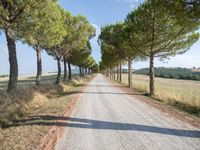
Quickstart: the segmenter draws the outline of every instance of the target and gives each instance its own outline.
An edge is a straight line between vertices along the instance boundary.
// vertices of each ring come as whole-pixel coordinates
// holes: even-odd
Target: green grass
[[[8,95],[4,92],[0,92],[0,121],[4,128],[0,128],[0,150],[10,150],[17,149],[22,150],[33,149],[37,149],[41,139],[44,137],[52,126],[43,126],[37,125],[40,121],[44,122],[55,122],[52,120],[32,120],[30,116],[48,115],[57,116],[61,115],[68,107],[69,102],[73,101],[76,95],[67,93],[75,93],[79,92],[80,88],[86,84],[90,79],[91,81],[92,76],[85,76],[84,78],[74,77],[72,82],[63,82],[59,85],[56,86],[51,80],[42,84],[40,88],[28,84],[21,87],[16,95],[12,96]],[[21,121],[25,119],[27,121]]]
[[[192,113],[194,113],[200,116],[200,82],[198,81],[183,80],[169,79],[159,78],[155,78],[155,96],[154,98],[179,107],[184,110],[186,110]],[[148,93],[149,91],[149,77],[144,75],[139,75],[133,74],[133,89],[142,92]],[[123,74],[122,77],[122,83],[126,85],[128,84],[127,78],[128,78],[127,74]]]

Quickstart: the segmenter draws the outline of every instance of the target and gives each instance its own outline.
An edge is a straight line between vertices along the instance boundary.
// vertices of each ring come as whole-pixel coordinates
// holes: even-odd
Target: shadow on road
[[[175,129],[159,127],[146,125],[136,124],[125,123],[113,122],[94,120],[88,119],[76,118],[57,116],[30,116],[28,119],[16,121],[16,124],[9,126],[11,127],[23,125],[30,125],[49,126],[61,126],[75,128],[91,129],[110,130],[120,130],[125,131],[123,130],[132,131],[137,131],[153,133],[161,134],[165,135],[169,135],[185,137],[196,138],[200,138],[200,131],[194,130]]]

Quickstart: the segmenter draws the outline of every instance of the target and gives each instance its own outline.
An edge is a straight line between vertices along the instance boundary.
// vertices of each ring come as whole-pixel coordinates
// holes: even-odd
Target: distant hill
[[[200,72],[196,71],[191,70],[193,69],[181,68],[173,68],[157,67],[159,68],[155,68],[155,76],[158,77],[166,78],[179,79],[192,80],[196,80],[200,81]],[[135,74],[139,74],[148,75],[149,73],[149,68],[143,68],[145,69],[141,69],[134,71]]]

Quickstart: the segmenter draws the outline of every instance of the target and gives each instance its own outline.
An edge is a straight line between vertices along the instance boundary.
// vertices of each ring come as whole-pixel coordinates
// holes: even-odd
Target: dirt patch
[[[126,87],[119,83],[115,82],[109,78],[105,77],[105,79],[111,83],[114,86],[121,89],[123,91],[127,93],[130,93],[131,96],[135,97],[139,100],[140,100],[145,103],[155,108],[160,110],[161,112],[165,113],[170,116],[180,120],[189,124],[195,127],[200,128],[200,118],[189,114],[185,112],[181,111],[174,107],[166,104],[166,103],[159,101],[156,100],[150,97],[142,95],[144,94],[134,91],[131,89]]]

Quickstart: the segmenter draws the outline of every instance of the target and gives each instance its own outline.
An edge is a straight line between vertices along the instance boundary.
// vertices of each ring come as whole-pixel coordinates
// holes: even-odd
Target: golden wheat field
[[[160,100],[168,102],[171,101],[176,101],[196,107],[200,107],[200,81],[184,80],[167,79],[163,78],[155,78],[155,91],[156,95],[154,96]],[[148,92],[149,90],[149,77],[144,75],[139,75],[133,74],[133,79],[132,77],[133,83],[133,89],[134,89],[141,92]],[[128,84],[128,76],[127,74],[123,74],[122,77],[122,83],[126,85]]]

